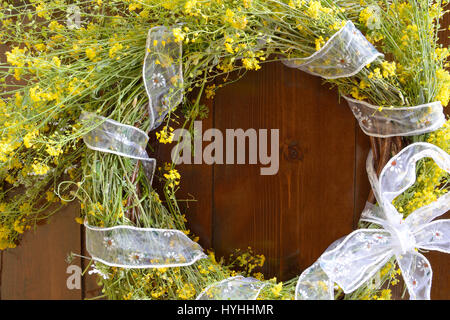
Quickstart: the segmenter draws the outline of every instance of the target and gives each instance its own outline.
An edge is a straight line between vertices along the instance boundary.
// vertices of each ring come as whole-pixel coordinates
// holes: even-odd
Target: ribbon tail
[[[260,292],[267,284],[254,278],[248,277],[237,276],[228,278],[219,282],[214,283],[203,290],[198,296],[195,300],[256,300]]]
[[[175,41],[173,34],[170,28],[163,26],[157,26],[150,29],[148,33],[146,45],[146,52],[143,67],[143,78],[144,84],[149,100],[149,114],[151,122],[151,129],[156,129],[163,121],[166,115],[177,107],[182,101],[184,96],[183,89],[182,52],[182,43]]]
[[[397,261],[400,268],[410,296],[410,300],[430,300],[430,295],[432,279],[432,270],[429,261],[421,254],[417,252],[408,252],[405,254],[397,256]]]
[[[296,286],[295,293],[295,300],[334,300],[334,283],[323,270],[320,265],[321,264],[317,261],[308,268],[300,275]]]
[[[434,250],[439,251],[445,253],[450,253],[450,219],[441,219],[427,224],[416,231],[415,236],[416,241],[419,248],[429,250]]]
[[[340,286],[346,294],[352,292],[358,288],[371,278],[393,255],[391,248],[391,237],[389,233],[381,229],[359,229],[350,234],[334,249],[324,253],[319,259],[320,265],[329,278]]]

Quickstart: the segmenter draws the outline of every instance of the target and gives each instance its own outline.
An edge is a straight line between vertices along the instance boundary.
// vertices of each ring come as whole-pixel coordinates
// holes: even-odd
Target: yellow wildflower
[[[31,148],[33,145],[33,140],[39,135],[39,131],[36,129],[34,130],[29,132],[24,136],[23,140],[24,144],[27,148]]]
[[[394,62],[388,63],[390,62],[384,61],[382,63],[382,69],[383,69],[382,73],[383,77],[387,78],[390,76],[395,76],[396,68],[396,63]]]
[[[325,42],[322,36],[319,36],[319,38],[316,38],[315,41],[315,45],[316,51],[319,51],[325,43]]]
[[[130,4],[129,5],[129,11],[134,11],[138,9],[141,9],[142,8],[142,4],[140,3],[132,3]]]
[[[184,40],[185,39],[185,35],[182,31],[181,28],[174,28],[172,31],[173,34],[175,38],[175,42],[180,42]]]
[[[20,220],[16,220],[13,225],[13,229],[18,233],[21,234],[24,232],[24,227],[26,226],[20,225],[21,221]]]
[[[159,142],[165,144],[174,142],[173,141],[174,135],[173,131],[175,130],[173,128],[165,126],[160,132],[156,132],[156,136]]]
[[[50,169],[51,168],[47,165],[42,163],[34,163],[32,164],[33,172],[37,175],[45,175]]]
[[[450,72],[444,69],[438,69],[436,73],[436,77],[438,81],[439,88],[438,92],[436,96],[436,100],[441,101],[441,102],[443,106],[447,106],[449,102],[450,98]]]
[[[282,289],[283,283],[281,282],[279,283],[273,287],[271,289],[272,293],[277,297],[279,296]]]
[[[318,1],[311,1],[309,4],[309,8],[307,9],[306,14],[310,17],[314,19],[318,19],[319,17],[320,12],[322,8],[322,6],[320,2]]]

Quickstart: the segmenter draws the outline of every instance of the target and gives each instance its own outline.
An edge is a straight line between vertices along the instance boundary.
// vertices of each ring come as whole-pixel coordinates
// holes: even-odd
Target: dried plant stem
[[[401,137],[396,136],[394,137],[382,138],[370,137],[370,142],[372,149],[374,157],[375,171],[378,178],[382,170],[392,156],[396,154],[406,146],[405,140]],[[368,198],[368,202],[375,203],[376,201],[373,191],[371,190]]]

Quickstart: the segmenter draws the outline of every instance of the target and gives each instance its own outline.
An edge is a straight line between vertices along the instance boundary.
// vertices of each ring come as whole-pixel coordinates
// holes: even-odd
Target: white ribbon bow
[[[380,207],[367,206],[362,215],[361,220],[379,224],[382,229],[360,229],[353,232],[346,237],[337,241],[323,253],[316,263],[306,270],[299,278],[296,291],[296,297],[300,299],[333,299],[333,282],[338,284],[345,293],[351,293],[367,281],[394,256],[400,268],[411,299],[430,299],[432,272],[430,263],[417,249],[434,250],[450,253],[450,219],[431,221],[450,210],[450,192],[430,204],[413,211],[405,220],[391,203],[395,198],[413,185],[416,179],[416,162],[424,158],[432,158],[441,169],[450,172],[450,156],[438,147],[427,143],[414,143],[404,149],[390,160],[381,173],[379,181],[374,173],[372,152],[366,162],[370,182]]]

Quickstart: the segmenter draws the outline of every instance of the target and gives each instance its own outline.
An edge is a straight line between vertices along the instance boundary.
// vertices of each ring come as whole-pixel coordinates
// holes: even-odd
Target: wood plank
[[[355,119],[356,133],[356,141],[355,164],[355,200],[354,215],[353,228],[356,230],[360,216],[366,204],[371,188],[367,175],[366,166],[366,161],[370,148],[370,141],[368,137],[360,128]]]
[[[187,225],[193,234],[200,237],[199,242],[205,250],[212,247],[213,231],[212,227],[213,223],[213,179],[214,165],[209,165],[202,162],[202,164],[185,164],[178,166],[182,175],[180,191],[178,193],[178,198],[188,200],[193,199],[196,201],[188,201],[181,203],[181,207],[185,212],[188,221]],[[214,99],[203,99],[201,103],[205,105],[210,110],[208,118],[202,121],[202,132],[214,127]],[[202,150],[209,142],[202,142]]]
[[[75,222],[74,218],[79,215],[79,204],[73,202],[50,218],[50,224],[38,226],[36,230],[25,233],[22,241],[18,247],[12,250],[8,250],[3,253],[1,281],[1,299],[81,299],[81,288],[71,290],[67,288],[66,282],[70,274],[66,273],[68,266],[66,258],[70,252],[80,252],[80,225]],[[72,264],[80,267],[79,259],[75,259]]]
[[[325,248],[335,240],[352,230],[354,199],[354,184],[355,122],[351,113],[345,105],[339,105],[336,92],[322,85],[320,79],[286,67],[279,63],[266,64],[258,73],[252,72],[235,84],[226,87],[215,96],[216,127],[224,132],[228,128],[280,128],[280,168],[277,175],[261,176],[259,171],[260,165],[216,165],[214,176],[214,246],[219,253],[226,255],[234,248],[244,248],[250,246],[267,257],[264,273],[268,276],[276,276],[286,279],[298,274],[318,258]]]

